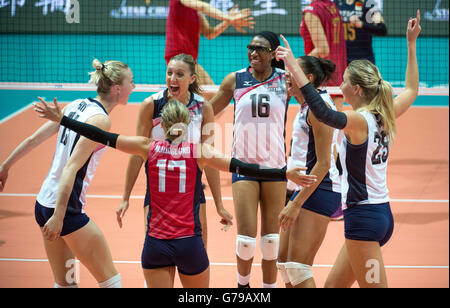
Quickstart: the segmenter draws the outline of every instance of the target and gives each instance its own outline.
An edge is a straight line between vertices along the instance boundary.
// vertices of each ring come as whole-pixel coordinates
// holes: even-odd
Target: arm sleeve
[[[385,24],[381,22],[381,23],[376,24],[372,23],[368,23],[364,21],[363,22],[363,26],[362,28],[372,34],[378,36],[386,36],[387,34],[387,29]]]
[[[232,157],[229,170],[231,173],[235,173],[247,176],[266,179],[275,179],[286,180],[286,167],[282,169],[272,168],[264,168],[257,164],[248,164]]]
[[[308,83],[300,89],[310,109],[314,115],[317,119],[325,124],[334,128],[341,129],[345,128],[347,121],[347,116],[342,112],[338,112],[333,110],[328,107],[316,90],[310,83]]]
[[[77,121],[69,118],[64,115],[60,123],[60,124],[77,133],[93,141],[98,142],[111,147],[115,148],[116,146],[117,139],[119,135],[118,134],[110,133],[99,128],[93,125]]]

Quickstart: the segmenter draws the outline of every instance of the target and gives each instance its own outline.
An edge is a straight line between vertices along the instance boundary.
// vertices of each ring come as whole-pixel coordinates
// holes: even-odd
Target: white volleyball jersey
[[[191,116],[191,121],[188,127],[187,143],[188,142],[197,144],[201,142],[201,130],[203,118],[203,108],[205,100],[202,96],[191,92],[191,97],[188,105],[187,106]],[[151,134],[151,138],[154,140],[161,141],[166,139],[163,129],[161,125],[161,116],[162,110],[165,105],[168,101],[167,99],[168,89],[167,89],[152,95],[154,104],[153,123],[153,128]]]
[[[236,87],[234,93],[234,135],[232,149],[232,156],[247,163],[253,163],[275,168],[282,168],[286,166],[285,126],[288,106],[285,71],[275,67],[271,76],[263,82],[256,81],[248,68],[236,72]]]
[[[377,122],[375,115],[366,111],[358,112],[366,119],[368,127],[368,139],[362,145],[353,145],[344,137],[342,141],[339,153],[343,169],[342,182],[342,200],[344,209],[350,206],[366,204],[377,204],[389,202],[388,190],[386,183],[386,178],[390,141],[388,137],[381,126],[381,123]]]
[[[317,161],[315,145],[315,140],[312,127],[307,122],[307,120],[309,109],[307,102],[300,107],[293,124],[291,155],[289,158],[288,167],[292,168],[296,166],[306,166],[307,168],[306,174],[310,174],[310,173]],[[318,187],[323,189],[341,193],[341,186],[338,169],[337,169],[333,153],[334,151],[334,146],[337,145],[339,132],[339,129],[334,129],[331,150],[331,161],[329,170]],[[326,91],[322,91],[319,93],[322,98],[332,109],[336,111],[336,108],[332,99]],[[288,180],[288,188],[292,190],[298,190],[302,187]]]
[[[69,160],[74,149],[80,137],[80,135],[60,125],[56,148],[51,167],[37,197],[37,201],[43,206],[49,208],[55,208],[59,182],[63,169]],[[86,202],[86,194],[101,156],[107,148],[103,145],[99,145],[89,158],[77,173],[69,200],[66,212],[72,214],[84,213],[84,206]],[[107,112],[99,102],[93,99],[89,98],[76,100],[65,107],[64,115],[68,117],[84,123],[91,117],[102,114],[108,116]]]

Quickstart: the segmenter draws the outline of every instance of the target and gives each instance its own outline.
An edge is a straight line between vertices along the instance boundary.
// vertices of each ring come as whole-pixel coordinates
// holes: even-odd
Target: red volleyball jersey
[[[197,235],[201,235],[201,230],[199,218],[200,194],[198,192],[201,188],[201,172],[197,165],[196,152],[196,145],[189,143],[182,143],[176,146],[172,145],[169,141],[153,141],[149,153],[147,164],[147,168],[149,183],[150,205],[148,225],[148,235],[160,239],[172,239],[192,236]]]
[[[167,64],[172,57],[182,53],[191,55],[195,61],[197,60],[199,48],[200,34],[201,19],[197,11],[183,5],[180,0],[170,0],[169,7],[169,13],[166,25],[166,35],[165,58]]]
[[[327,58],[333,61],[337,67],[334,75],[334,80],[330,80],[328,84],[330,86],[339,86],[343,80],[343,76],[347,62],[346,45],[342,20],[340,14],[339,10],[335,3],[329,0],[315,0],[308,6],[303,9],[303,17],[305,13],[310,13],[318,17],[320,20],[327,38],[329,49],[329,54]],[[305,55],[308,55],[314,48],[310,33],[303,19],[300,28],[300,34],[304,41],[304,49]]]

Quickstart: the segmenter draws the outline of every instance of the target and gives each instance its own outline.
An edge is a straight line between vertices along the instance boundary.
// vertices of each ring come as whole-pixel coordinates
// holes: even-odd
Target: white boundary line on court
[[[421,265],[417,266],[399,265],[387,265],[384,267],[392,269],[449,269],[449,265],[439,266],[435,266]],[[34,259],[12,258],[0,258],[0,262],[4,261],[7,262],[48,262],[48,259]],[[237,264],[235,263],[211,262],[210,265],[217,266],[237,266]],[[113,263],[118,264],[141,264],[141,261],[113,261]],[[318,268],[332,268],[334,265],[320,264],[313,264],[313,267]],[[261,264],[257,263],[253,263],[252,266],[261,266]],[[76,261],[79,262],[79,260]]]
[[[18,110],[13,113],[9,115],[4,118],[0,119],[0,124],[2,124],[10,119],[11,119],[23,112],[32,106],[31,102],[30,104],[27,105]]]
[[[68,91],[66,90],[75,91],[96,91],[95,85],[84,83],[42,83],[0,82],[0,90],[57,90]],[[424,96],[432,95],[433,96],[438,95],[445,96],[449,96],[449,87],[436,87],[434,88],[419,88],[419,95]],[[138,84],[134,90],[136,92],[158,92],[165,89],[167,85],[157,84]],[[205,93],[214,93],[218,91],[219,87],[218,85],[212,85],[208,86],[202,86]],[[331,94],[341,94],[339,87],[327,87],[327,91]],[[398,88],[394,88],[394,94],[400,94],[405,88]]]
[[[449,200],[429,199],[390,199],[391,202],[410,203],[449,203]],[[5,197],[37,197],[37,194],[15,193],[0,193],[0,197],[4,196]],[[115,195],[87,195],[87,198],[98,199],[121,199],[123,196]],[[145,195],[132,195],[129,199],[144,199]],[[233,200],[233,197],[222,197],[222,200]],[[207,196],[206,199],[209,200],[213,200],[213,197]]]

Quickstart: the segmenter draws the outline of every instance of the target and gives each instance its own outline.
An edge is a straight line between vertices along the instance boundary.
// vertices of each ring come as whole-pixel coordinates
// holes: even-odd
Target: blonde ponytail
[[[166,138],[170,140],[174,140],[179,138],[180,140],[184,139],[185,135],[187,134],[188,126],[191,120],[190,113],[186,106],[177,100],[171,98],[162,110],[161,117],[162,123],[166,129]]]
[[[374,64],[367,60],[356,60],[351,62],[347,68],[348,77],[352,85],[359,85],[362,90],[362,96],[369,103],[359,108],[359,110],[366,110],[377,116],[387,136],[392,140],[394,139],[396,132],[396,126],[393,95],[394,95],[393,89],[390,83],[382,79],[382,77],[378,69]]]

